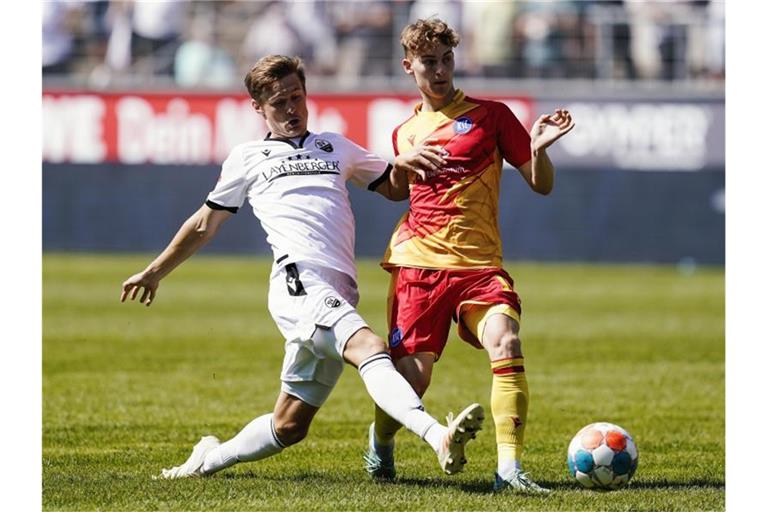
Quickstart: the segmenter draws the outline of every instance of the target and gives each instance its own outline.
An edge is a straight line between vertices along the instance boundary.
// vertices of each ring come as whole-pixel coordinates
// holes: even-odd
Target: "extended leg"
[[[361,329],[348,342],[344,354],[345,359],[356,366],[377,406],[393,419],[421,437],[435,450],[442,468],[448,475],[462,471],[465,463],[464,446],[482,426],[484,416],[482,408],[479,404],[473,404],[465,409],[446,428],[425,412],[419,396],[393,365],[383,340],[368,329]]]
[[[434,354],[430,353],[418,353],[398,359],[395,364],[397,370],[405,379],[410,385],[419,397],[423,397],[429,387],[434,361]],[[390,445],[394,443],[394,437],[396,432],[403,426],[376,405],[374,428],[377,442],[382,445]]]
[[[370,428],[368,453],[366,457],[366,469],[372,477],[380,479],[393,479],[395,475],[394,455],[395,435],[402,428],[402,424],[398,422],[376,405],[374,422]],[[430,383],[432,368],[434,361],[434,353],[420,353],[401,358],[395,364],[397,370],[411,386],[419,397],[423,397]]]
[[[253,420],[231,439],[223,443],[213,436],[206,436],[195,446],[189,459],[183,465],[162,471],[162,478],[177,478],[207,476],[240,462],[260,460],[279,453],[285,448],[302,440],[306,435],[318,408],[282,391],[278,398],[273,412],[259,417]]]
[[[208,475],[240,462],[255,461],[263,459],[279,453],[284,449],[303,440],[306,436],[313,418],[319,409],[285,392],[280,392],[273,413],[260,416],[247,425],[234,437],[207,454],[203,468],[204,474]]]
[[[444,434],[446,430],[436,420],[426,413],[419,397],[412,387],[397,371],[394,367],[383,340],[366,328],[358,330],[347,343],[344,353],[345,360],[357,367],[369,393],[378,407],[414,433],[429,441],[426,437],[430,430]]]

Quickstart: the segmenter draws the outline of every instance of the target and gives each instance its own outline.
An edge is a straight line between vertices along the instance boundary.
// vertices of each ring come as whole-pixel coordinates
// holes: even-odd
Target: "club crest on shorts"
[[[333,147],[331,143],[323,139],[317,139],[313,142],[317,148],[329,153],[333,151]]]
[[[391,332],[389,338],[389,344],[390,348],[394,348],[398,346],[402,341],[402,331],[399,327],[395,327]]]
[[[457,134],[465,134],[470,131],[473,126],[472,119],[466,116],[464,116],[459,118],[455,121],[453,126],[454,130]]]
[[[333,296],[329,296],[327,297],[326,297],[324,302],[327,307],[331,308],[335,308],[340,306],[341,305],[341,301],[337,298]]]

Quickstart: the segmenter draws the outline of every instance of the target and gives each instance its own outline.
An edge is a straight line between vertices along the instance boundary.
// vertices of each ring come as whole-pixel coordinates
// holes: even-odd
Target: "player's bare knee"
[[[521,341],[518,335],[510,330],[500,335],[493,344],[493,348],[495,353],[496,358],[522,357]]]
[[[384,339],[377,335],[372,333],[370,333],[365,339],[363,346],[365,351],[366,351],[371,355],[378,353],[384,352],[388,351],[387,345],[384,340]]]
[[[356,364],[373,355],[384,352],[388,352],[387,346],[383,338],[366,329],[357,332],[347,343],[343,353],[345,360]]]

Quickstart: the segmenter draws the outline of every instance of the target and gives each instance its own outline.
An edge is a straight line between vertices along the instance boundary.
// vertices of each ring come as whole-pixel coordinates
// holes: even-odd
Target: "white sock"
[[[444,438],[448,431],[448,428],[444,426],[439,423],[434,423],[427,431],[425,434],[424,439],[433,449],[437,453],[441,446]]]
[[[521,462],[511,459],[507,460],[498,460],[497,472],[502,478],[507,479],[511,477],[514,473],[522,471],[522,466]]]
[[[392,363],[391,357],[385,353],[380,353],[369,357],[360,364],[358,370],[366,386],[368,392],[376,404],[390,416],[411,431],[426,441],[437,451],[440,442],[434,444],[426,436],[432,438],[435,431],[446,430],[434,418],[425,412],[421,400],[403,376],[399,374]]]
[[[255,419],[248,424],[234,437],[207,453],[202,468],[203,474],[211,474],[231,466],[238,462],[253,461],[263,459],[281,452],[285,447],[277,437],[274,429],[273,414],[269,413]]]

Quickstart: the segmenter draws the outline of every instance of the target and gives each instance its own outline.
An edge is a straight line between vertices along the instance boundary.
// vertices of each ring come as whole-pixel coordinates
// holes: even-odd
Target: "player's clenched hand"
[[[531,147],[535,150],[545,149],[561,137],[573,129],[575,124],[569,111],[562,109],[557,109],[553,114],[543,115],[538,118],[531,129]]]
[[[426,173],[429,171],[436,172],[447,163],[446,157],[448,153],[441,145],[439,145],[437,139],[429,138],[417,145],[410,151],[400,154],[395,160],[395,166],[407,172],[417,174],[422,180],[426,180]]]
[[[159,280],[148,275],[144,272],[140,272],[127,279],[122,285],[122,290],[120,298],[122,303],[128,298],[133,301],[137,296],[139,292],[143,289],[139,302],[150,306],[154,298],[159,285]]]

